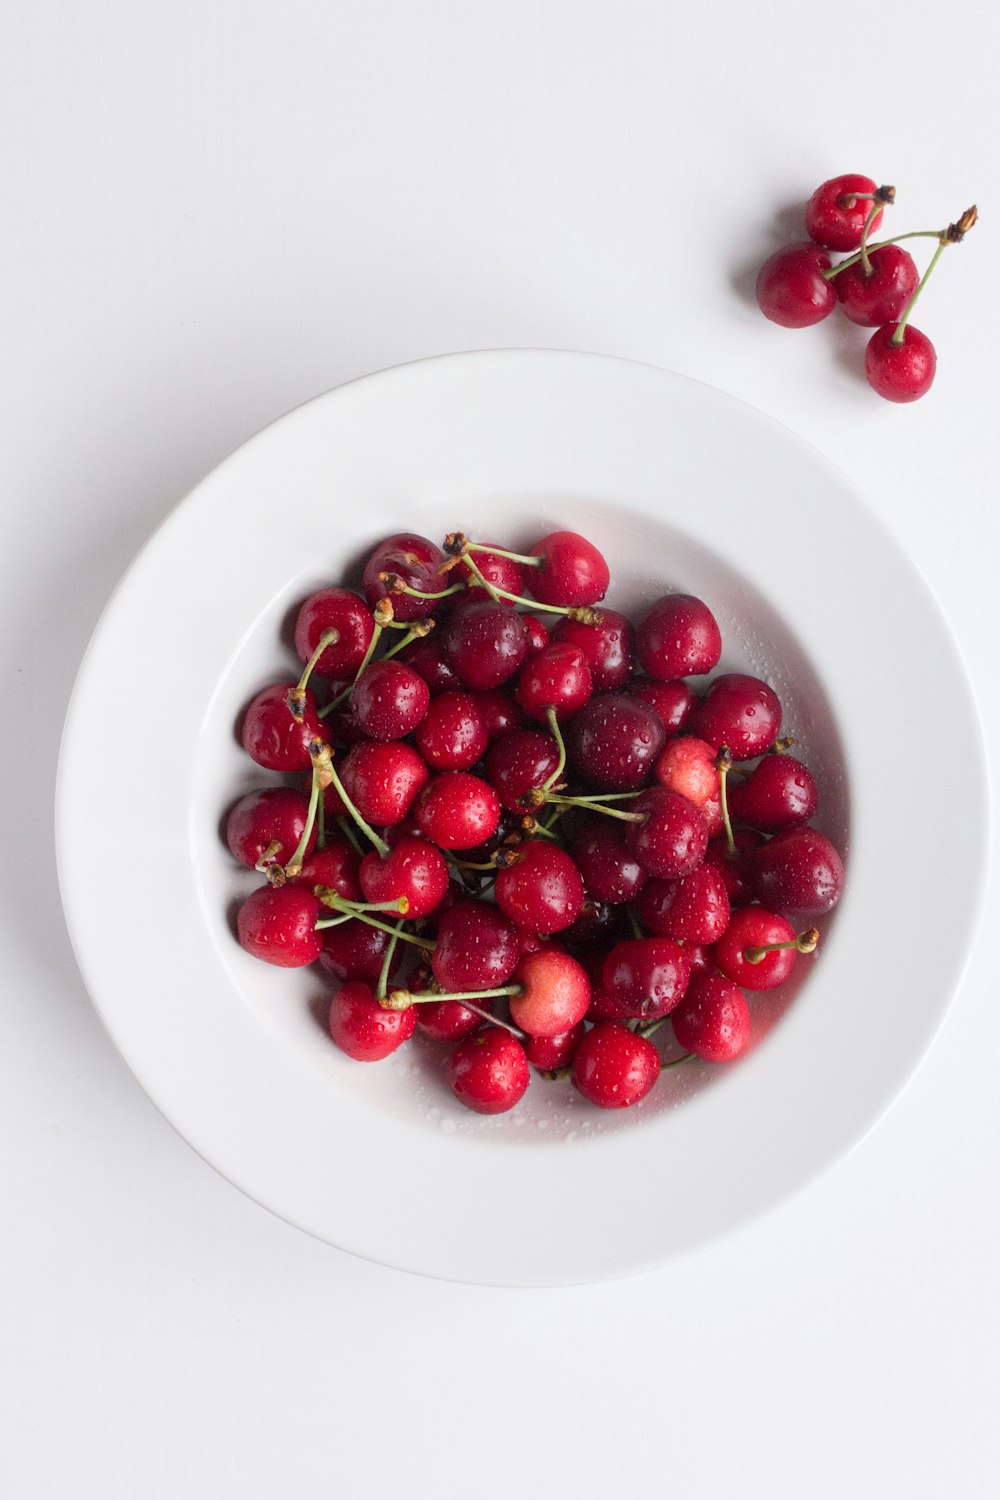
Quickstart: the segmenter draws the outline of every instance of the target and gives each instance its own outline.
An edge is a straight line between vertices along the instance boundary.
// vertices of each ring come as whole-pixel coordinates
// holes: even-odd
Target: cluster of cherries
[[[931,340],[909,322],[917,300],[946,246],[959,243],[976,222],[978,212],[974,206],[942,230],[912,232],[869,244],[869,235],[878,229],[885,207],[895,201],[895,187],[876,185],[873,179],[860,174],[845,174],[822,183],[806,204],[805,225],[809,239],[780,248],[761,268],[756,283],[757,302],[767,318],[787,328],[801,328],[821,322],[838,306],[854,324],[875,329],[866,347],[865,370],[869,384],[882,398],[899,403],[912,402],[925,394],[934,380],[937,356]],[[911,256],[899,243],[913,238],[934,238],[937,247],[922,279]],[[846,258],[833,266],[828,252],[847,252]]]
[[[610,583],[606,559],[585,537],[561,530],[522,555],[452,533],[442,549],[419,535],[393,535],[377,546],[364,569],[364,597],[345,587],[325,587],[302,604],[294,634],[302,676],[263,688],[245,710],[242,743],[257,765],[299,779],[251,792],[228,814],[227,841],[235,859],[266,877],[237,913],[239,942],[258,959],[290,968],[320,962],[339,982],[328,1012],[332,1038],[350,1057],[369,1062],[388,1056],[416,1031],[450,1046],[446,1075],[457,1098],[482,1114],[510,1110],[528,1087],[531,1065],[548,1077],[570,1076],[586,1098],[609,1109],[632,1105],[648,1093],[666,1066],[651,1038],[667,1016],[685,1056],[720,1062],[735,1058],[748,1043],[751,1018],[745,993],[780,985],[820,935],[791,923],[827,912],[841,896],[844,866],[832,843],[808,824],[818,806],[815,780],[779,737],[782,707],[768,683],[743,674],[719,674],[696,693],[687,679],[711,673],[721,659],[721,632],[708,606],[690,595],[666,594],[636,624],[600,603]]]

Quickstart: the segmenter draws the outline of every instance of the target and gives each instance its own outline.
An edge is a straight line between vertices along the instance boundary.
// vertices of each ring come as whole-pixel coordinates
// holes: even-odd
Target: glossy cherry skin
[[[514,972],[513,981],[521,986],[521,993],[510,996],[509,1005],[511,1018],[515,1025],[532,1037],[554,1037],[570,1031],[582,1021],[589,1008],[591,991],[590,983],[585,970],[574,958],[556,948],[548,948],[522,957]]]
[[[419,792],[428,780],[429,772],[423,760],[412,747],[397,741],[386,743],[365,738],[353,747],[338,768],[338,773],[350,798],[365,820],[377,827],[385,827],[403,821]]]
[[[522,1045],[529,1064],[541,1070],[551,1070],[563,1068],[571,1062],[577,1046],[585,1030],[582,1022],[566,1032],[552,1037],[538,1036],[528,1036]]]
[[[330,587],[312,594],[303,604],[297,617],[294,635],[295,648],[304,664],[310,660],[324,632],[335,628],[340,639],[325,648],[314,669],[319,676],[332,679],[352,679],[370,644],[374,631],[374,618],[365,601],[352,591],[339,587]]]
[[[565,734],[570,767],[575,777],[598,791],[631,791],[640,789],[648,780],[665,741],[663,722],[651,706],[625,694],[610,694],[592,699],[571,721]]]
[[[758,899],[782,913],[791,912],[805,916],[819,915],[832,909],[840,898],[844,885],[844,867],[840,854],[830,840],[816,830],[807,826],[780,832],[758,849],[755,862],[754,885]]]
[[[743,674],[723,674],[713,680],[694,713],[691,726],[693,733],[718,750],[725,744],[735,760],[749,759],[763,754],[774,742],[780,729],[782,717],[780,701],[769,685],[757,678]]]
[[[650,705],[659,716],[668,734],[677,734],[685,729],[692,715],[697,697],[689,684],[682,680],[666,683],[646,679],[630,682],[627,694]]]
[[[431,778],[418,796],[414,810],[417,823],[423,835],[441,848],[463,850],[482,844],[496,830],[500,816],[500,804],[494,788],[480,778],[465,772],[446,772]]]
[[[413,668],[426,681],[432,697],[447,691],[461,689],[462,683],[446,656],[446,645],[442,632],[436,631],[429,635],[416,639],[400,651],[395,659]]]
[[[832,266],[829,255],[808,240],[785,246],[774,253],[761,267],[756,282],[756,299],[761,310],[769,320],[787,328],[800,328],[814,325],[828,316],[838,303],[833,283],[821,274]]]
[[[517,699],[530,719],[542,722],[547,720],[549,707],[553,708],[559,721],[564,722],[578,712],[590,698],[593,690],[590,671],[583,653],[573,644],[554,641],[525,663],[520,673],[516,693]]]
[[[734,842],[737,852],[735,860],[730,858],[726,839],[721,836],[710,840],[704,862],[716,869],[724,881],[731,908],[747,905],[755,899],[755,886],[756,852],[764,842],[764,836],[755,830],[738,829],[734,831]]]
[[[653,934],[668,937],[685,943],[710,944],[722,936],[730,920],[730,902],[723,877],[712,865],[703,864],[687,876],[674,881],[654,880],[648,884],[639,896],[638,909],[642,921]]]
[[[613,905],[633,901],[649,879],[648,873],[627,848],[622,823],[597,814],[583,814],[567,820],[566,838],[588,894],[598,902]]]
[[[527,630],[520,616],[503,604],[487,599],[464,603],[453,612],[445,628],[444,639],[447,660],[465,686],[475,690],[490,690],[499,686],[517,673],[528,651]]]
[[[712,671],[719,662],[722,646],[721,632],[713,614],[706,604],[696,597],[684,594],[668,594],[656,601],[641,621],[636,632],[636,649],[641,666],[650,678],[664,682]]]
[[[709,838],[708,824],[700,810],[680,794],[661,787],[649,789],[628,805],[630,811],[642,815],[643,821],[626,823],[626,845],[635,858],[648,873],[660,878],[673,879],[689,874],[704,860]]]
[[[635,631],[630,621],[624,616],[612,610],[601,607],[601,623],[589,624],[566,617],[559,621],[552,633],[552,639],[576,647],[581,651],[589,669],[594,692],[601,693],[617,690],[627,683],[632,673],[635,654]]]
[[[398,740],[411,733],[423,719],[430,701],[430,693],[426,681],[411,667],[394,659],[372,662],[356,681],[352,697],[354,717],[365,735],[383,741]]]
[[[572,1077],[574,1085],[585,1098],[602,1108],[625,1108],[636,1104],[652,1090],[660,1073],[660,1057],[652,1042],[636,1035],[626,1027],[610,1021],[599,1021],[578,1042],[573,1056]]]
[[[811,240],[829,250],[844,252],[855,250],[859,247],[864,226],[873,205],[871,197],[855,199],[846,205],[840,201],[843,197],[858,193],[873,194],[878,186],[872,179],[861,174],[847,173],[826,181],[817,188],[807,202],[805,214],[806,229]],[[880,225],[883,214],[881,208],[874,219],[869,232],[873,235]]]
[[[788,753],[764,756],[745,781],[730,777],[728,787],[728,802],[731,815],[768,834],[806,822],[815,815],[818,804],[818,790],[813,776],[802,762]]]
[[[897,321],[919,281],[919,272],[911,256],[899,245],[886,245],[869,253],[871,275],[867,276],[861,261],[840,271],[833,280],[840,308],[849,319],[860,326],[874,328]]]
[[[364,570],[363,585],[366,598],[371,608],[390,593],[388,585],[379,578],[382,572],[398,574],[408,586],[427,592],[446,586],[434,571],[444,559],[440,548],[428,539],[417,534],[401,533],[385,539],[371,555]],[[433,613],[435,601],[404,594],[391,594],[395,620],[407,622],[426,617]]]
[[[493,903],[462,899],[444,915],[439,923],[435,946],[430,961],[435,980],[443,991],[460,992],[504,986],[515,971],[521,955],[516,926]]]
[[[353,981],[344,984],[331,1001],[328,1022],[331,1038],[352,1059],[364,1062],[380,1061],[387,1057],[412,1035],[416,1025],[415,1006],[399,1011],[386,1010],[380,1005],[371,986],[363,981]]]
[[[266,769],[283,772],[293,772],[310,768],[309,744],[315,739],[325,740],[325,731],[317,712],[316,699],[310,690],[306,690],[303,723],[297,723],[288,705],[288,695],[296,690],[294,683],[279,683],[266,688],[256,695],[247,708],[242,725],[242,743],[250,758]]]
[[[471,554],[477,568],[489,582],[498,588],[520,597],[525,595],[523,568],[514,560],[493,552],[477,550]],[[478,581],[465,560],[460,560],[443,576],[445,584],[461,581],[467,582],[467,593],[458,599],[488,599],[493,598]],[[513,602],[504,600],[503,602],[513,608]]]
[[[690,960],[684,948],[672,939],[655,937],[625,940],[615,945],[605,959],[602,971],[603,988],[619,1009],[619,1017],[639,1017],[653,1020],[666,1015],[681,1001],[690,977]]]
[[[532,660],[551,643],[551,636],[546,626],[535,616],[525,614],[520,616],[526,630],[528,638],[528,648],[524,658],[525,664]]]
[[[668,789],[679,793],[701,810],[708,826],[709,836],[713,837],[722,830],[723,822],[721,809],[720,778],[716,763],[716,750],[704,740],[692,735],[678,737],[668,742],[657,762],[655,772],[658,782]]]
[[[472,694],[479,712],[483,720],[490,741],[513,729],[521,727],[524,722],[523,712],[513,697],[500,690],[491,690]]]
[[[315,931],[315,924],[321,914],[320,902],[310,891],[298,886],[287,884],[279,888],[264,886],[254,891],[240,907],[237,918],[238,939],[242,947],[253,956],[273,965],[290,968],[304,966],[312,962],[319,956],[322,946],[322,933]]]
[[[495,884],[495,894],[498,905],[515,924],[530,931],[547,936],[569,927],[580,913],[584,899],[584,886],[578,870],[570,855],[553,843],[540,839],[527,841],[518,847],[509,866],[498,871]]]
[[[706,1061],[717,1063],[731,1061],[745,1049],[750,1037],[750,1010],[745,996],[733,982],[721,975],[702,973],[693,976],[683,999],[671,1016],[675,1037],[683,1048]]]
[[[610,572],[606,561],[597,548],[584,537],[570,531],[559,531],[544,538],[532,549],[532,554],[542,559],[541,567],[530,567],[525,570],[526,586],[535,599],[542,603],[565,607],[592,606],[604,597],[610,582]]]
[[[448,866],[439,850],[422,838],[411,837],[402,839],[384,856],[373,850],[362,858],[360,869],[360,884],[368,902],[394,901],[405,897],[408,904],[405,916],[410,921],[419,920],[430,915],[442,900],[449,884]],[[382,920],[393,921],[391,912],[382,915]]]
[[[252,791],[240,799],[229,813],[226,824],[226,842],[234,858],[251,869],[255,868],[269,850],[268,863],[286,864],[295,851],[306,825],[308,809],[306,799],[294,789],[285,787],[269,787]],[[307,844],[307,853],[315,846],[316,837],[314,829]]]
[[[314,891],[317,886],[330,888],[349,901],[361,901],[362,895],[359,873],[360,858],[345,837],[329,836],[324,847],[315,849],[306,858],[298,875],[289,875],[288,880]]]
[[[547,779],[555,773],[558,763],[558,748],[553,736],[540,730],[526,730],[516,729],[500,736],[490,745],[485,762],[485,775],[496,791],[502,806],[512,811],[523,811],[522,797],[531,790],[540,788]]]
[[[466,692],[449,691],[440,694],[431,701],[422,720],[416,727],[416,743],[421,755],[431,768],[438,771],[468,771],[485,753],[489,740],[486,724],[474,695]]]
[[[320,956],[321,965],[341,981],[364,980],[374,984],[379,978],[390,940],[389,934],[360,920],[352,920],[322,931],[323,946]],[[408,945],[398,943],[390,966],[389,979],[395,978],[403,964],[404,954],[400,951]]]
[[[786,981],[794,966],[797,953],[793,947],[768,953],[755,965],[746,958],[747,949],[775,943],[794,942],[796,931],[784,917],[758,906],[749,906],[734,912],[727,930],[715,946],[714,955],[717,968],[731,981],[745,989],[762,992]]]
[[[903,404],[917,400],[924,395],[933,383],[936,369],[936,352],[930,339],[911,324],[905,326],[902,344],[893,343],[898,324],[892,323],[876,330],[867,346],[865,360],[866,378],[876,393],[891,402]]]
[[[524,1050],[518,1040],[497,1026],[487,1026],[459,1043],[446,1064],[446,1078],[456,1097],[469,1108],[480,1114],[495,1114],[508,1111],[519,1102],[530,1082],[530,1071]]]

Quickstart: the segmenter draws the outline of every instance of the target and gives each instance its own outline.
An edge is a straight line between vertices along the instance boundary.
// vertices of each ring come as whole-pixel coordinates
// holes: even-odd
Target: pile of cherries
[[[943,230],[915,231],[870,244],[868,236],[879,228],[884,208],[895,201],[895,187],[877,186],[873,179],[853,172],[828,180],[818,187],[806,205],[805,224],[809,239],[784,246],[767,260],[757,276],[756,301],[767,318],[789,329],[810,326],[823,320],[838,306],[854,324],[875,329],[866,347],[865,370],[868,382],[879,395],[892,402],[907,403],[921,398],[933,383],[937,357],[931,340],[909,322],[912,310],[945,247],[961,242],[978,217],[974,206]],[[902,240],[931,237],[938,243],[922,279],[910,254],[899,246]],[[833,266],[828,252],[847,252],[847,257]]]
[[[600,603],[611,581],[605,557],[583,536],[560,530],[523,555],[452,533],[442,549],[420,535],[392,535],[377,546],[364,569],[363,596],[345,587],[325,587],[303,602],[294,632],[302,676],[265,687],[246,708],[241,739],[256,764],[287,779],[243,796],[227,817],[227,841],[234,858],[266,878],[238,910],[238,941],[259,960],[291,968],[319,962],[338,983],[328,1011],[331,1037],[351,1058],[373,1062],[393,1052],[416,1031],[451,1048],[444,1067],[457,1099],[482,1114],[508,1110],[525,1094],[532,1066],[548,1078],[570,1076],[583,1096],[607,1109],[633,1105],[652,1089],[662,1069],[690,1056],[719,1063],[736,1058],[750,1039],[750,1012],[745,993],[780,985],[820,935],[792,924],[826,913],[841,895],[844,868],[836,848],[808,823],[818,809],[815,779],[780,737],[782,705],[766,681],[726,672],[694,688],[721,660],[720,629],[706,603],[678,592],[660,597],[636,624]],[[685,1056],[665,1063],[652,1039],[667,1017]]]

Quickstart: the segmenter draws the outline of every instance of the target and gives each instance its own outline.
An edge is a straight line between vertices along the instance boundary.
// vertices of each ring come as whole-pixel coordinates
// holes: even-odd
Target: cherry
[[[685,943],[710,944],[722,936],[730,920],[730,904],[725,882],[719,871],[706,862],[687,876],[674,881],[654,880],[648,884],[639,897],[638,910],[643,923],[654,934],[671,938]]]
[[[834,286],[822,273],[832,268],[829,255],[809,240],[782,247],[766,260],[758,274],[756,284],[756,299],[761,310],[768,319],[786,328],[799,328],[811,326],[821,321],[832,312],[837,302]]]
[[[716,750],[704,740],[690,735],[670,740],[656,763],[656,776],[661,785],[682,795],[701,810],[707,822],[710,838],[722,830],[723,824],[721,807],[719,773],[716,763]]]
[[[654,937],[624,940],[615,945],[603,961],[602,978],[605,993],[619,1009],[619,1016],[657,1019],[668,1014],[681,1001],[690,977],[690,959],[681,944],[667,938]]]
[[[555,1036],[528,1036],[523,1044],[526,1057],[529,1064],[543,1071],[560,1069],[570,1064],[577,1046],[585,1031],[584,1024],[580,1022],[568,1031]]]
[[[664,724],[652,706],[625,694],[608,694],[591,700],[571,721],[567,730],[567,749],[571,768],[577,777],[601,791],[630,791],[639,789],[646,783],[665,740]]]
[[[563,642],[553,642],[528,661],[521,670],[516,693],[517,699],[530,718],[545,722],[551,708],[559,721],[567,720],[577,713],[592,696],[592,683],[590,671],[582,651],[574,645]]]
[[[516,1038],[498,1027],[488,1026],[459,1043],[447,1062],[446,1075],[450,1086],[458,1099],[470,1109],[483,1114],[502,1113],[514,1107],[525,1093],[530,1080],[530,1073],[524,1049]]]
[[[489,739],[486,724],[475,695],[466,692],[446,691],[432,700],[416,730],[416,742],[421,755],[432,769],[440,771],[468,771],[485,753]]]
[[[302,967],[312,962],[319,956],[323,942],[322,933],[314,929],[322,908],[318,900],[311,892],[300,887],[287,884],[279,888],[266,885],[254,891],[240,907],[237,918],[238,940],[246,951],[265,962],[282,967]]]
[[[527,631],[521,617],[502,603],[487,599],[463,604],[453,612],[445,630],[445,645],[447,660],[465,686],[478,690],[495,689],[515,674],[524,660],[528,647]]]
[[[316,849],[304,859],[299,873],[287,876],[290,881],[313,890],[318,886],[332,889],[349,901],[361,901],[362,891],[359,879],[359,856],[345,837],[328,837],[325,847]]]
[[[684,680],[664,683],[643,679],[630,683],[627,694],[649,704],[659,716],[668,734],[680,733],[687,725],[697,700],[694,691]]]
[[[636,632],[637,654],[643,669],[650,678],[664,682],[712,671],[719,662],[722,646],[721,632],[714,616],[706,604],[696,597],[684,594],[668,594],[657,600],[641,621]]]
[[[482,544],[482,548],[477,546],[474,555],[475,565],[487,582],[508,593],[520,596],[524,594],[525,579],[523,569],[514,559],[503,552],[489,550],[491,544]],[[467,591],[464,597],[471,599],[488,599],[492,597],[470,568],[466,560],[459,559],[445,577],[465,582]],[[509,607],[513,607],[512,601],[505,601]]]
[[[746,989],[759,991],[776,987],[787,979],[794,965],[799,942],[794,929],[784,917],[758,906],[751,906],[734,912],[727,930],[715,945],[715,961],[718,968],[730,980]],[[805,945],[801,951],[809,951],[808,938],[819,936],[814,932],[804,935]]]
[[[745,906],[755,899],[754,887],[757,849],[764,843],[763,835],[751,829],[737,829],[734,833],[736,856],[732,857],[725,838],[721,837],[710,839],[704,862],[716,869],[724,880],[731,908]]]
[[[364,733],[374,739],[388,741],[400,739],[412,732],[425,716],[430,700],[429,686],[412,667],[395,659],[384,659],[372,663],[363,671],[354,686],[352,696],[354,716]]]
[[[526,841],[515,850],[508,852],[506,865],[498,871],[495,884],[496,902],[509,918],[519,926],[543,935],[550,935],[569,927],[580,913],[584,899],[584,888],[578,869],[569,854],[548,840],[535,839]]]
[[[708,825],[701,811],[679,793],[656,786],[644,792],[630,806],[630,811],[643,821],[628,822],[625,835],[627,848],[650,875],[671,879],[687,875],[703,862],[708,844]]]
[[[412,1010],[393,1011],[382,1009],[369,983],[357,980],[344,984],[332,999],[329,1014],[329,1029],[334,1042],[349,1056],[357,1061],[372,1062],[386,1058],[411,1036],[416,1026],[416,1017]]]
[[[807,821],[814,816],[818,805],[818,792],[815,780],[805,765],[791,754],[784,753],[776,755],[766,755],[744,781],[729,781],[728,800],[730,813],[763,832],[775,832]]]
[[[875,328],[898,319],[918,282],[919,275],[915,262],[905,249],[891,243],[868,252],[870,272],[866,273],[863,262],[858,261],[839,270],[833,280],[838,300],[842,310],[851,321],[862,326]]]
[[[526,629],[528,640],[528,647],[524,659],[526,663],[530,661],[548,646],[552,639],[548,630],[542,622],[534,616],[525,614],[520,617]]]
[[[583,967],[566,953],[556,948],[549,948],[522,957],[514,972],[514,982],[520,986],[520,992],[510,997],[509,1004],[512,1021],[531,1037],[554,1037],[570,1031],[582,1021],[588,1010],[590,1002],[590,982]]]
[[[685,1050],[709,1062],[730,1062],[745,1049],[750,1037],[750,1010],[745,996],[733,982],[717,974],[702,973],[693,976],[683,1000],[672,1014],[671,1020],[676,1039]]]
[[[603,1108],[625,1108],[636,1104],[652,1090],[660,1073],[660,1056],[651,1041],[614,1022],[600,1021],[577,1044],[572,1063],[572,1076],[575,1087],[589,1101]]]
[[[407,837],[402,839],[384,856],[374,850],[364,856],[360,866],[360,883],[367,902],[379,903],[405,899],[407,903],[404,915],[411,921],[427,917],[440,903],[449,885],[449,873],[447,865],[439,850],[422,838]]]
[[[445,1000],[424,1002],[409,1008],[416,1013],[417,1025],[422,1033],[439,1042],[456,1042],[482,1027],[483,1017],[478,1011],[491,1009],[491,1001],[484,998],[476,1011],[459,1002]],[[431,993],[436,986],[429,969],[419,966],[410,975],[407,982],[410,994]]]
[[[871,178],[860,174],[848,173],[825,181],[814,192],[808,201],[805,213],[806,230],[812,241],[832,251],[846,252],[858,249],[866,222],[872,209],[877,186]],[[881,209],[868,227],[871,232],[876,231],[882,219]]]
[[[380,576],[383,572],[397,575],[409,586],[418,590],[431,591],[439,588],[440,580],[434,572],[443,559],[443,553],[433,542],[417,534],[400,533],[385,539],[371,555],[364,569],[363,586],[367,601],[373,608],[382,598],[391,597],[394,617],[397,621],[408,622],[426,617],[432,613],[436,601],[393,592],[390,587]]]
[[[500,816],[500,804],[494,788],[478,777],[465,772],[445,772],[431,778],[420,793],[415,805],[415,817],[422,833],[441,848],[464,850],[481,844],[496,830]]]
[[[494,904],[476,900],[461,900],[444,915],[439,923],[436,943],[430,961],[435,980],[442,990],[460,992],[491,989],[505,985],[516,969],[520,956],[518,933],[514,924]]]
[[[532,550],[532,555],[540,559],[540,566],[529,568],[526,574],[526,584],[531,593],[539,602],[554,606],[575,607],[594,605],[605,596],[610,580],[610,572],[606,561],[597,548],[584,537],[569,531],[559,531],[546,536]]]
[[[374,983],[379,979],[390,942],[390,934],[357,918],[322,931],[323,946],[320,955],[321,965],[341,981],[365,980]],[[388,977],[393,979],[402,966],[404,944],[398,944],[390,968]]]
[[[552,736],[540,730],[527,730],[515,729],[499,736],[490,746],[485,759],[485,775],[495,789],[502,806],[512,811],[522,810],[524,805],[521,800],[529,791],[539,788],[556,773],[559,762],[558,746]]]
[[[472,694],[483,721],[490,740],[522,725],[524,721],[523,712],[515,700],[499,690],[491,690]]]
[[[566,837],[588,894],[598,902],[614,905],[631,901],[639,894],[649,878],[648,873],[626,846],[623,830],[608,819],[591,814],[583,814],[567,820]]]
[[[413,668],[426,681],[432,697],[443,692],[461,688],[462,684],[456,672],[447,659],[445,642],[441,633],[433,633],[416,639],[401,649],[395,659]]]
[[[326,647],[316,662],[314,670],[321,676],[329,679],[353,678],[372,642],[375,626],[374,616],[364,601],[353,591],[339,587],[329,587],[313,594],[302,604],[297,617],[294,636],[295,649],[304,663],[310,662],[325,631],[336,630],[339,638]]]
[[[735,674],[722,674],[713,680],[694,713],[691,726],[694,733],[718,750],[725,744],[735,760],[749,759],[762,754],[774,743],[781,725],[782,712],[779,700],[768,684],[752,676]]]
[[[406,815],[429,774],[425,763],[413,748],[397,741],[386,743],[365,738],[353,746],[339,768],[340,778],[351,800],[366,821],[378,827],[385,827],[401,821]]]
[[[781,912],[792,912],[804,915],[818,915],[830,910],[840,898],[844,885],[844,867],[840,854],[830,840],[816,830],[808,827],[800,827],[778,833],[761,847],[756,854],[754,884],[758,898]]]
[[[325,737],[324,727],[318,716],[315,697],[310,690],[305,690],[302,722],[297,722],[289,706],[289,696],[297,691],[294,683],[280,683],[265,688],[255,696],[247,708],[242,725],[242,743],[247,753],[256,763],[269,770],[288,772],[309,769],[311,765],[309,746],[313,739]]]
[[[685,943],[685,951],[690,958],[692,976],[698,973],[714,971],[713,956],[713,951],[711,947],[692,943]]]
[[[284,787],[271,787],[253,791],[240,799],[229,813],[226,824],[226,840],[233,857],[250,868],[286,864],[295,850],[305,829],[308,811],[306,799],[297,791]],[[307,852],[315,845],[315,830],[307,843]]]
[[[629,679],[633,669],[635,634],[632,624],[626,617],[612,610],[602,608],[600,623],[589,623],[567,617],[559,621],[552,633],[552,639],[576,647],[581,651],[589,669],[594,692],[612,691],[622,687]]]
[[[865,371],[869,384],[883,398],[896,403],[908,403],[923,397],[933,382],[936,369],[936,354],[931,340],[911,324],[904,326],[901,342],[897,343],[894,337],[900,325],[895,322],[877,329],[869,341],[865,357]]]

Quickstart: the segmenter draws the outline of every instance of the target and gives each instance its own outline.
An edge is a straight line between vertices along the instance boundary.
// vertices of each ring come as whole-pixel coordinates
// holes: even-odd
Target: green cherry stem
[[[859,250],[859,254],[865,277],[870,278],[873,273],[867,247],[868,235],[874,220],[882,208],[882,204],[876,194],[875,199],[863,225]]]
[[[414,641],[426,637],[435,627],[436,622],[432,617],[420,621],[412,622],[398,641],[383,654],[382,660],[389,660],[400,652]]]
[[[285,866],[284,872],[286,877],[298,876],[301,872],[302,864],[316,820],[318,808],[322,805],[320,782],[320,773],[315,759],[312,768],[311,786],[306,819],[299,842],[291,858]]]
[[[639,813],[633,813],[606,806],[593,799],[583,797],[565,796],[553,793],[546,793],[543,800],[554,804],[560,807],[581,807],[618,820],[640,823],[646,821],[646,815]],[[633,794],[620,794],[624,796]]]
[[[343,702],[350,697],[357,682],[373,657],[384,626],[377,619],[373,631],[372,638],[352,680],[332,701],[319,710],[319,719],[325,719]]]
[[[556,707],[550,706],[546,710],[546,716],[550,731],[556,742],[558,749],[558,759],[556,767],[551,774],[543,783],[540,789],[545,794],[560,781],[566,766],[567,755],[564,739],[558,721]]]
[[[311,676],[320,658],[326,649],[340,640],[340,632],[332,628],[322,633],[316,647],[305,666],[296,686],[288,695],[288,706],[297,724],[303,721],[306,704],[306,690]]]
[[[668,1061],[661,1061],[660,1068],[661,1073],[666,1070],[691,1061],[696,1058],[696,1053],[690,1052],[677,1058],[672,1059]]]
[[[820,936],[818,929],[808,928],[793,939],[785,942],[751,946],[743,949],[743,958],[752,965],[760,964],[768,953],[788,950],[794,950],[801,954],[812,954],[816,950]]]
[[[716,767],[719,773],[720,795],[720,803],[727,848],[727,855],[730,860],[737,860],[738,850],[734,838],[728,804],[727,786],[728,776],[732,768],[732,757],[728,747],[722,745],[716,759]]]
[[[332,784],[343,802],[353,820],[379,853],[384,857],[389,853],[389,845],[373,830],[354,805],[335,769],[330,747],[322,741],[314,739],[309,745],[309,753],[321,787]]]
[[[950,224],[940,233],[938,246],[927,268],[905,307],[890,342],[897,346],[903,343],[905,329],[914,307],[945,248],[950,245],[960,243],[976,222],[978,216],[977,209],[975,204],[962,214],[957,222]]]
[[[398,925],[394,927],[345,902],[336,892],[328,888],[317,887],[317,894],[322,904],[339,913],[338,918],[321,920],[315,924],[316,930],[323,930],[329,927],[340,925],[344,920],[355,919],[430,952],[434,946],[433,942],[402,931]]]
[[[362,858],[364,854],[364,851],[357,838],[351,820],[345,816],[340,816],[335,820],[342,833],[356,853]]]
[[[454,539],[461,538],[461,543],[465,551],[472,551],[489,553],[509,559],[527,567],[541,567],[544,559],[535,555],[519,554],[515,552],[487,544],[470,542],[463,537],[461,533],[453,533],[446,541],[446,550],[448,550],[448,542]]]
[[[390,572],[384,572],[379,575],[380,581],[384,583],[392,594],[402,594],[426,600],[439,600],[465,590],[467,585],[461,581],[445,589],[438,591],[426,591],[417,589],[407,584],[400,575]]]
[[[393,958],[399,939],[402,934],[402,923],[399,923],[387,947],[386,953],[382,964],[376,990],[376,998],[380,1001],[386,996],[388,985],[388,977]]]
[[[869,255],[882,248],[915,238],[930,238],[939,239],[941,231],[913,231],[881,240],[867,245]],[[829,269],[820,272],[824,279],[831,280],[842,271],[858,263],[862,258],[859,250]]]
[[[540,611],[557,614],[581,623],[590,624],[602,624],[604,616],[600,610],[590,606],[569,607],[550,605],[515,594],[489,581],[478,567],[471,555],[465,554],[463,559],[482,587],[497,601],[503,600],[522,605],[532,612]]]
[[[520,986],[508,986],[494,989],[466,992],[430,992],[415,994],[405,990],[393,990],[385,997],[378,997],[383,1008],[394,1011],[405,1010],[416,1004],[452,1001],[460,1003],[489,1023],[501,1027],[520,1040],[524,1039],[525,1033],[474,1002],[492,998],[521,993]]]

